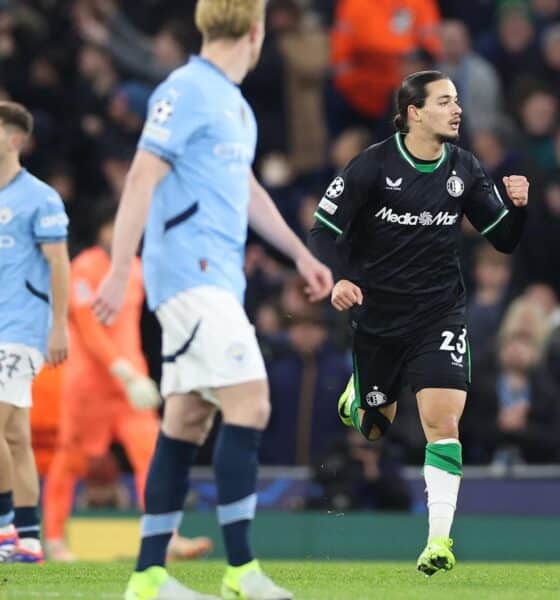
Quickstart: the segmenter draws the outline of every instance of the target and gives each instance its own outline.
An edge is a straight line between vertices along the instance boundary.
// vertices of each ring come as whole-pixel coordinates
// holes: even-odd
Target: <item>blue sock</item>
[[[239,566],[250,562],[253,558],[249,540],[249,526],[254,517],[257,500],[256,492],[258,463],[258,451],[262,433],[258,430],[246,427],[223,424],[216,440],[213,459],[218,493],[218,519],[222,529],[228,562],[232,566]]]
[[[16,507],[15,509],[14,524],[17,530],[19,538],[30,538],[39,539],[40,535],[40,523],[37,506],[27,506],[25,507]]]
[[[160,432],[148,475],[145,494],[145,512],[141,524],[141,547],[137,562],[136,571],[142,571],[152,566],[164,566],[168,544],[174,530],[178,528],[182,517],[184,505],[189,486],[189,475],[190,469],[195,460],[198,449],[197,445],[184,441],[171,438]]]
[[[12,524],[14,519],[13,498],[11,490],[10,491],[0,493],[0,527],[5,527]]]

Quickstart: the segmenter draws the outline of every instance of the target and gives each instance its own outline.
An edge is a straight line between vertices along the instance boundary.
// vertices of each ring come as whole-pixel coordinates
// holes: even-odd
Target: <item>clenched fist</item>
[[[527,205],[528,201],[528,197],[529,183],[526,177],[519,175],[512,175],[510,176],[503,177],[503,182],[508,196],[512,202],[516,207],[522,207]]]
[[[356,304],[361,305],[363,301],[363,294],[360,288],[350,281],[344,279],[337,282],[332,291],[331,298],[331,303],[335,309],[341,311],[346,310]]]

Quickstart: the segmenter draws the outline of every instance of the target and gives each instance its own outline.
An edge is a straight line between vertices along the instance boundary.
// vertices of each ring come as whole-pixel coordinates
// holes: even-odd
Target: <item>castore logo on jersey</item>
[[[386,179],[386,189],[388,190],[397,191],[401,191],[401,186],[403,181],[402,177],[397,178],[399,179],[393,180],[387,176]]]

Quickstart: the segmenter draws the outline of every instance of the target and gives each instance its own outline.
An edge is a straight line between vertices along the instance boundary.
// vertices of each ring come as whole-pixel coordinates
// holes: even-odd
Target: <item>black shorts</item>
[[[402,388],[408,384],[415,393],[424,388],[445,388],[467,390],[470,383],[471,358],[466,326],[455,319],[450,322],[443,319],[412,340],[406,341],[375,338],[359,332],[354,333],[353,351],[354,379],[355,389],[359,391],[362,408],[366,409],[394,402]]]

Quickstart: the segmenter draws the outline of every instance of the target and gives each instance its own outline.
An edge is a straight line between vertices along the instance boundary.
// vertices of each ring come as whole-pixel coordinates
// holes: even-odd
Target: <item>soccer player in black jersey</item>
[[[458,244],[463,214],[499,251],[511,253],[519,240],[526,216],[529,184],[525,176],[513,175],[504,178],[505,199],[472,154],[453,144],[458,138],[462,112],[453,82],[437,71],[415,72],[403,81],[396,95],[395,135],[361,152],[329,186],[315,213],[316,222],[310,236],[310,246],[318,258],[330,266],[336,278],[330,302],[338,311],[349,310],[353,336],[354,373],[338,404],[342,423],[356,428],[369,440],[379,439],[386,431],[396,416],[396,397],[403,384],[408,383],[416,394],[421,422],[427,440],[424,471],[428,496],[429,530],[427,546],[418,559],[418,569],[428,575],[455,565],[450,534],[462,470],[458,425],[465,403],[471,360],[465,321],[465,291],[459,263]]]

